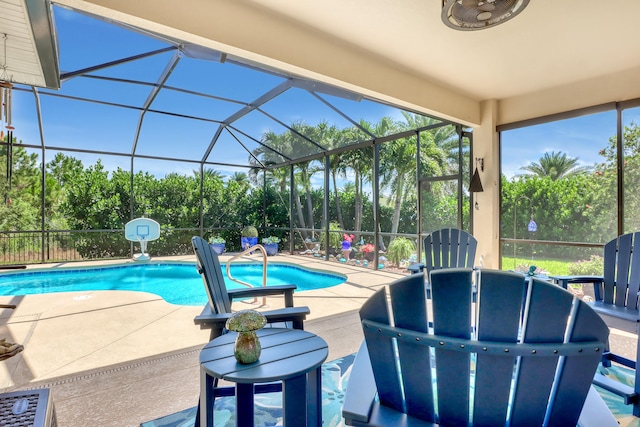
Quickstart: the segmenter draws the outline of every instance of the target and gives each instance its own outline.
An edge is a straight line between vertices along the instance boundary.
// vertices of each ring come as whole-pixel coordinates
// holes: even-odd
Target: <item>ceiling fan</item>
[[[478,30],[492,27],[500,24],[512,18],[521,12],[528,5],[530,0],[443,0],[443,8],[441,16],[444,23],[448,26],[455,29],[465,31]]]

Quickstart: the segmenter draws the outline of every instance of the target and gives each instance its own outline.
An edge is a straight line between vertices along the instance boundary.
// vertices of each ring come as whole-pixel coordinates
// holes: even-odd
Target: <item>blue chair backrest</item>
[[[450,268],[463,267],[472,268],[474,264],[477,246],[477,240],[467,232],[463,230],[452,228],[445,228],[433,232],[424,238],[424,242],[425,262],[427,275],[431,271],[443,268]]]
[[[192,238],[192,244],[196,257],[196,265],[198,273],[202,276],[204,284],[208,297],[210,306],[215,314],[226,313],[231,313],[231,302],[228,295],[220,262],[218,256],[211,248],[208,242],[198,235]]]
[[[601,300],[605,303],[634,309],[638,309],[638,293],[640,290],[640,232],[635,232],[622,235],[612,240],[605,245],[604,250],[604,284],[603,289],[596,288],[596,299]],[[602,296],[599,291],[603,291]]]
[[[369,298],[360,311],[366,343],[381,404],[423,420],[449,425],[497,425],[543,425],[545,418],[550,426],[567,426],[576,424],[610,331],[593,309],[562,288],[537,279],[528,282],[521,274],[483,269],[478,274],[478,296],[474,299],[473,269],[439,269],[431,273],[432,295],[432,308],[428,308],[423,281],[421,275],[411,275],[396,281],[389,286],[390,306],[384,288]]]

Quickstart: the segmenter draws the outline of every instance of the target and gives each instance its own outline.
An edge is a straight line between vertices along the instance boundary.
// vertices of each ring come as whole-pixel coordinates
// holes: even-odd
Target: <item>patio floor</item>
[[[0,336],[24,345],[24,351],[0,364],[0,392],[46,387],[52,390],[59,425],[69,427],[91,425],[106,427],[138,426],[144,422],[196,405],[199,393],[198,351],[208,342],[208,331],[199,329],[192,321],[202,308],[171,305],[154,294],[120,291],[92,291],[16,297],[0,297],[0,303],[18,304],[17,310],[0,310]],[[329,361],[357,351],[362,339],[357,310],[368,297],[382,286],[400,277],[398,273],[382,270],[377,272],[359,267],[324,261],[308,256],[279,255],[271,260],[293,263],[317,269],[328,269],[347,275],[347,282],[334,287],[296,293],[295,304],[310,306],[311,314],[305,323],[305,329],[322,337],[329,343]],[[635,335],[614,329],[611,335],[613,348],[623,348],[626,356],[635,357]],[[90,263],[45,265],[50,268],[85,266]],[[281,300],[269,298],[268,304],[272,309],[281,306]],[[171,260],[195,261],[195,256],[171,257]],[[244,308],[242,303],[237,303],[236,309]]]

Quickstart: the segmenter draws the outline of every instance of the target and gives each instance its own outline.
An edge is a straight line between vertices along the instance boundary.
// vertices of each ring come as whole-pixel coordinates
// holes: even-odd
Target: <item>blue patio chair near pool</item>
[[[227,289],[218,255],[211,248],[208,242],[199,236],[194,236],[191,241],[197,260],[196,267],[203,280],[209,301],[201,313],[193,321],[203,329],[211,329],[210,336],[211,340],[225,333],[225,323],[232,314],[231,304],[234,299],[253,298],[274,295],[283,295],[285,300],[285,308],[276,310],[262,311],[267,319],[268,326],[285,327],[296,329],[303,329],[303,323],[310,311],[307,306],[293,307],[293,294],[297,286],[295,284],[238,289]],[[282,384],[279,382],[256,385],[256,393],[276,392],[282,390]],[[214,398],[233,395],[235,387],[218,387],[218,381],[214,378]],[[195,425],[200,426],[200,405],[198,405]]]
[[[346,424],[356,426],[504,426],[618,426],[617,421],[591,383],[608,339],[609,328],[593,309],[562,288],[535,278],[529,282],[520,274],[501,271],[462,268],[437,270],[431,273],[432,296],[428,305],[422,275],[411,275],[393,282],[388,289],[381,289],[367,300],[360,311],[365,340],[354,361],[342,411]],[[479,274],[475,299],[473,274]]]
[[[223,334],[226,321],[232,314],[232,300],[260,297],[274,295],[283,295],[285,303],[285,308],[261,312],[265,315],[269,324],[277,323],[276,326],[297,329],[303,329],[303,322],[310,311],[307,306],[294,307],[293,295],[296,288],[296,284],[236,289],[227,289],[218,255],[211,249],[208,242],[199,236],[194,236],[191,241],[197,260],[197,269],[203,280],[209,301],[201,313],[193,321],[203,329],[211,329],[210,340]]]
[[[445,228],[434,231],[424,238],[423,243],[425,259],[425,263],[420,263],[411,265],[407,268],[412,274],[419,273],[426,269],[426,276],[432,271],[444,268],[460,268],[465,267],[470,268],[474,266],[477,245],[477,241],[474,236],[463,230],[452,228]]]

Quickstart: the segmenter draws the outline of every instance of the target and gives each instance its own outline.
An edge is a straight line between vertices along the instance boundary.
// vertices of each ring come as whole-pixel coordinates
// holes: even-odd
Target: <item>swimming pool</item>
[[[208,301],[202,279],[193,263],[143,263],[91,268],[72,268],[24,271],[19,273],[0,274],[0,296],[4,296],[101,290],[123,290],[149,292],[158,295],[170,303],[180,305],[203,305]],[[270,263],[267,272],[268,284],[273,286],[294,283],[298,285],[297,291],[330,287],[344,282],[347,278],[337,274],[306,269],[291,265]],[[262,286],[262,264],[239,264],[231,265],[231,273],[235,278],[258,286]],[[226,278],[226,266],[222,265],[228,289],[244,287]]]

